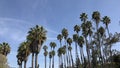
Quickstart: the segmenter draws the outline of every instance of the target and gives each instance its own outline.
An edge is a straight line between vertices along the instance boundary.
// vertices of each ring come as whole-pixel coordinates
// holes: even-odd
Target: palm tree
[[[1,54],[4,54],[2,55],[7,56],[10,52],[11,49],[9,44],[5,42],[4,41],[1,45],[0,43],[0,47],[1,51],[0,49]]]
[[[20,59],[18,57],[22,57],[22,58],[24,62],[24,68],[26,68],[26,64],[28,59],[29,54],[30,56],[29,43],[27,42],[22,42],[19,47],[18,50],[18,55],[17,56],[18,60]]]
[[[49,68],[51,68],[51,61],[52,55],[52,51],[50,51],[49,54],[49,60],[50,58],[49,64]]]
[[[108,35],[110,35],[109,31],[108,26],[110,23],[111,22],[109,17],[108,16],[104,16],[102,22],[103,20],[103,24],[105,24],[106,28],[107,32],[108,30]]]
[[[67,48],[68,50],[67,43],[67,38],[69,34],[68,35],[68,30],[65,28],[63,28],[61,32],[65,42],[66,47],[66,51],[65,55],[67,60],[67,66],[68,64],[68,55]]]
[[[59,62],[59,68],[63,68],[63,63],[62,52],[62,47],[60,47],[57,52],[58,52]]]
[[[68,55],[69,53],[69,60],[70,62],[68,63],[72,62],[72,67],[74,67],[74,64],[72,55],[71,50],[72,50],[71,43],[72,45],[72,40],[73,39],[69,38],[67,40],[68,45],[69,44],[68,48],[69,52]],[[71,59],[70,60],[70,58],[71,58]]]
[[[88,18],[86,13],[82,13],[81,15],[80,13],[80,17],[81,21],[85,22],[87,19]]]
[[[78,36],[79,38],[78,34],[73,34],[73,40],[75,43],[75,49],[76,57],[75,55],[76,59],[76,64],[77,62],[77,60],[79,60],[78,52],[77,48],[78,44],[77,46],[78,40]]]
[[[31,28],[29,32],[28,33],[27,39],[30,43],[31,41],[30,48],[32,55],[32,68],[33,68],[33,64],[34,60],[33,62],[34,56],[35,53],[35,68],[37,68],[38,64],[38,55],[40,51],[42,45],[46,39],[46,33],[47,31],[41,26],[36,25],[35,27]]]
[[[17,62],[19,66],[19,68],[23,68],[22,67],[23,58],[21,52],[19,52],[16,57],[17,57]]]
[[[58,39],[60,43],[60,47],[62,47],[62,43],[61,42],[63,38],[64,37],[60,34],[58,34],[57,39]]]
[[[46,57],[48,54],[47,48],[48,50],[48,48],[45,44],[43,48],[44,49],[44,53],[45,59],[45,68],[46,68],[46,62],[47,64]]]
[[[60,44],[60,48],[58,50],[58,55],[60,55],[60,57],[61,61],[59,66],[61,67],[59,68],[63,67],[63,62],[61,49],[62,47],[62,42],[61,42],[63,38],[62,34],[58,34],[57,39],[59,40]]]
[[[50,42],[50,45],[52,53],[53,58],[52,63],[52,68],[54,68],[54,61],[55,51],[54,50],[56,46],[56,43],[54,42]],[[52,48],[53,48],[53,49],[52,50]]]
[[[109,38],[110,40],[110,35],[108,26],[111,22],[110,18],[108,16],[104,16],[102,20],[103,24],[105,24],[106,28]],[[111,43],[109,47],[108,47],[110,51],[110,57],[112,57],[112,53],[111,49],[112,45]],[[112,59],[109,60],[112,62]]]
[[[68,30],[65,28],[63,28],[61,34],[62,32],[62,35],[65,40],[67,40],[68,34]],[[66,41],[66,42],[67,42],[68,41]],[[66,44],[66,43],[65,42],[65,44]]]
[[[65,44],[62,48],[62,53],[64,56],[64,68],[67,68],[66,61],[66,56],[65,58],[66,50],[66,46]]]
[[[96,28],[98,31],[98,27],[100,20],[100,13],[97,11],[95,11],[94,13],[93,11],[92,18],[96,23]]]
[[[74,31],[78,34],[80,30],[80,26],[79,25],[75,25],[74,27]]]
[[[84,63],[84,55],[83,50],[84,38],[81,36],[79,36],[78,40],[78,44],[80,48],[80,51],[82,63]]]

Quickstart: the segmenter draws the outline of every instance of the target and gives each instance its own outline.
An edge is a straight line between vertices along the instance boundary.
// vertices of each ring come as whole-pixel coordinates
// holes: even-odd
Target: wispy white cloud
[[[9,39],[9,38],[16,41],[21,41],[25,40],[25,36],[27,35],[27,32],[29,28],[34,26],[36,24],[31,23],[27,21],[17,19],[11,18],[0,18],[0,36],[1,36],[5,37]],[[46,29],[48,33],[47,37],[48,35],[48,40],[56,40],[56,38],[54,38],[50,35],[56,35],[59,33],[51,29],[49,29],[46,25],[45,29]],[[26,29],[25,27],[26,25]]]

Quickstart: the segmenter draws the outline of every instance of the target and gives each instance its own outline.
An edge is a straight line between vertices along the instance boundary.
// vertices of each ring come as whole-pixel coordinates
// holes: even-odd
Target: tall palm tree
[[[0,43],[0,50],[1,48],[0,52],[5,56],[7,56],[10,52],[11,49],[9,44],[5,42],[4,41],[1,45]]]
[[[52,68],[54,68],[54,61],[55,51],[54,50],[56,46],[56,43],[54,42],[50,42],[50,46],[52,51],[52,57],[53,55],[52,59],[53,57],[52,64]],[[52,50],[52,48],[53,48],[53,49]]]
[[[78,59],[79,60],[78,52],[77,48],[78,44],[77,46],[78,42],[78,36],[79,38],[78,34],[73,34],[73,40],[75,43],[75,53],[76,53],[75,55],[76,59],[76,64]]]
[[[103,24],[105,24],[108,35],[108,36],[110,40],[110,35],[108,26],[111,22],[110,18],[108,16],[104,16],[102,20]],[[112,51],[111,50],[112,44],[110,44],[108,48],[109,48],[110,52],[110,57],[112,57]],[[112,59],[109,60],[112,61]]]
[[[71,50],[72,50],[71,43],[72,45],[72,40],[73,39],[69,38],[68,37],[67,42],[69,45],[68,47],[69,53],[68,52],[69,57],[69,61],[72,62],[72,67],[74,67],[74,64],[72,55]]]
[[[19,47],[18,50],[18,55],[16,56],[21,57],[22,57],[22,58],[24,62],[24,68],[26,68],[26,64],[28,59],[29,54],[30,56],[29,43],[27,42],[22,42]],[[19,56],[19,54],[20,54],[20,55]],[[19,58],[18,59],[19,61]]]
[[[66,46],[65,44],[62,48],[62,53],[64,56],[64,68],[67,68],[66,60],[67,60],[65,56],[66,54]]]
[[[84,38],[81,36],[79,36],[78,40],[78,44],[80,48],[80,51],[82,63],[84,63],[84,55],[83,50]]]
[[[61,61],[59,66],[60,68],[63,67],[63,63],[62,54],[62,49],[61,51],[62,45],[62,41],[63,37],[62,34],[58,34],[57,36],[57,40],[59,40],[60,44],[60,48],[58,50],[58,54],[60,57]]]
[[[95,21],[96,25],[96,32],[98,32],[99,24],[101,19],[100,17],[100,13],[98,11],[94,11],[96,12],[93,12],[92,17],[93,21]],[[98,33],[97,34],[97,40],[98,44],[96,44],[97,50],[99,51],[98,55],[99,59],[100,62],[100,52],[101,54],[100,45],[100,38]]]
[[[52,51],[50,51],[49,54],[49,68],[51,68],[51,61],[52,55]]]
[[[34,55],[35,53],[35,68],[37,68],[38,64],[38,55],[40,51],[42,45],[45,41],[47,37],[46,36],[47,31],[41,26],[36,25],[35,27],[31,28],[29,32],[28,33],[27,39],[30,43],[31,41],[30,48],[30,49],[32,53],[32,68],[33,68],[33,63]]]
[[[57,52],[58,52],[59,62],[59,68],[63,68],[63,60],[62,55],[63,51],[62,47],[60,47]]]
[[[67,42],[67,38],[69,34],[68,35],[68,30],[65,28],[63,28],[61,32],[65,42],[66,47],[66,51],[65,55],[67,60],[67,66],[68,64],[68,53],[67,50],[68,52]]]
[[[46,68],[46,62],[47,64],[46,57],[48,54],[47,48],[48,50],[48,48],[45,44],[43,48],[44,49],[44,53],[45,59],[45,68]]]

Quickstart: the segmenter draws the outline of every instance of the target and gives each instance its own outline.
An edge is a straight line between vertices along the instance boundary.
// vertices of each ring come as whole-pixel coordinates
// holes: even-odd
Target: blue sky
[[[9,65],[13,67],[17,67],[17,65],[16,52],[18,47],[21,42],[25,41],[27,33],[29,29],[30,28],[36,25],[36,24],[44,26],[47,30],[48,31],[47,36],[48,38],[45,44],[49,46],[49,42],[53,41],[58,42],[56,39],[57,33],[58,35],[61,31],[61,29],[65,27],[66,28],[69,30],[70,36],[74,33],[73,31],[73,27],[75,24],[79,24],[81,23],[79,17],[79,15],[83,12],[87,13],[89,17],[90,20],[91,16],[91,15],[93,11],[98,11],[100,12],[102,17],[106,15],[110,17],[111,18],[110,31],[110,32],[114,33],[115,32],[120,32],[120,23],[119,25],[120,17],[120,7],[119,9],[120,3],[119,5],[120,1],[118,0],[0,0],[0,43],[4,41],[9,43],[11,47],[11,52],[8,56],[8,61]],[[39,63],[41,67],[44,67],[44,61],[43,50],[41,50],[41,52],[39,55]],[[119,50],[120,46],[117,46],[120,44],[115,44],[117,45],[112,48]],[[31,59],[30,56],[28,62],[27,66],[29,67],[31,63]],[[57,59],[56,60],[57,62]]]

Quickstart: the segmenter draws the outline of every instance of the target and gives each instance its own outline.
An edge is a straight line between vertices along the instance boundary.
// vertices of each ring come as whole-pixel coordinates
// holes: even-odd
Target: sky
[[[120,7],[119,9],[120,4],[120,0],[0,0],[0,43],[4,42],[8,42],[10,44],[11,48],[11,52],[8,56],[8,64],[12,67],[18,67],[17,62],[16,56],[18,47],[20,44],[22,42],[26,40],[27,33],[31,27],[35,27],[33,26],[38,25],[45,27],[45,28],[48,32],[47,33],[47,39],[44,45],[48,45],[49,47],[49,43],[52,41],[58,42],[56,38],[59,33],[61,33],[62,28],[67,28],[69,31],[70,36],[72,36],[73,33],[74,35],[73,29],[74,25],[79,24],[81,24],[81,22],[79,18],[80,14],[84,12],[88,14],[89,19],[91,19],[91,15],[93,11],[98,11],[101,13],[101,17],[105,16],[109,16],[111,19],[111,24],[109,25],[111,34],[112,33],[116,32],[120,32],[120,22],[119,24],[120,18]],[[42,49],[39,55],[38,63],[41,65],[39,66],[44,68],[44,60],[43,51]],[[118,44],[114,44],[116,45],[112,48],[115,49],[120,50],[119,42]],[[27,63],[27,67],[30,67],[31,65],[31,57],[28,58],[30,58]],[[55,56],[55,60],[58,61],[58,60]],[[56,63],[55,66],[57,63],[56,61]]]

